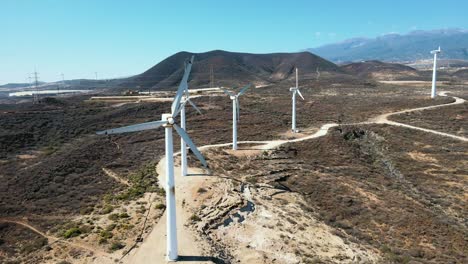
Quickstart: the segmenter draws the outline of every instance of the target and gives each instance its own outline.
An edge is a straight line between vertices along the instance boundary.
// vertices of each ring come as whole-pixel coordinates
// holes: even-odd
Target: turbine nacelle
[[[292,91],[294,96],[296,93],[299,94],[300,97],[304,100],[305,100],[298,87],[291,87],[290,89],[291,93]]]
[[[175,123],[175,119],[172,116],[172,114],[162,114],[162,116],[161,120],[166,121],[166,124],[162,125],[165,127],[169,127],[171,126]]]
[[[436,50],[431,51],[430,53],[433,54],[437,54],[441,53],[441,49],[439,45],[439,48]]]

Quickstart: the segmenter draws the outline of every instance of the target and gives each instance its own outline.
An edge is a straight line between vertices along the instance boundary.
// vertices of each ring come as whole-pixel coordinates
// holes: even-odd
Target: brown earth
[[[204,234],[231,251],[236,258],[242,259],[242,252],[237,249],[247,246],[260,254],[255,263],[271,263],[273,257],[281,263],[288,263],[300,260],[338,263],[360,261],[395,263],[406,263],[410,261],[442,263],[462,263],[466,261],[467,244],[465,239],[468,234],[465,221],[467,217],[465,188],[468,178],[466,161],[468,144],[455,140],[440,138],[436,142],[431,134],[385,125],[369,125],[360,127],[346,126],[338,127],[325,137],[282,146],[277,150],[264,152],[257,156],[242,157],[228,155],[224,150],[214,150],[208,153],[214,174],[230,178],[233,186],[224,196],[223,201],[233,200],[245,204],[248,200],[254,203],[256,211],[250,215],[244,215],[249,220],[244,224],[237,223],[233,215],[240,206],[231,201],[233,207],[216,205],[216,192],[207,192],[214,197],[206,200],[200,213],[203,219],[217,211],[221,217],[202,222],[197,226]],[[314,238],[325,229],[302,222],[305,216],[326,224],[332,231],[327,232],[325,242],[317,243]],[[260,246],[253,238],[242,243],[243,236],[255,236],[256,232],[245,229],[262,230],[266,233],[262,239],[263,243],[272,243],[267,248]],[[354,253],[347,253],[342,244],[333,241],[332,235],[339,236]],[[341,248],[341,254],[326,255],[326,249]],[[243,195],[242,189],[249,189],[253,198],[235,198]],[[231,216],[235,223],[225,226],[225,216]],[[266,213],[272,221],[259,221],[260,215]],[[283,239],[267,236],[280,233],[287,234]],[[280,248],[283,258],[279,258],[274,251]],[[302,233],[306,238],[297,237],[296,232]],[[284,225],[289,221],[294,226]]]
[[[111,103],[83,102],[84,97],[76,97],[45,105],[1,105],[0,118],[2,124],[0,131],[0,208],[3,217],[28,217],[34,225],[45,233],[50,232],[58,236],[75,226],[89,232],[87,236],[71,238],[72,241],[84,241],[103,250],[108,250],[109,244],[97,244],[101,230],[111,223],[106,220],[114,213],[129,213],[130,220],[116,219],[117,225],[133,226],[128,233],[112,232],[123,241],[128,234],[125,248],[117,252],[122,255],[130,248],[141,227],[135,223],[143,219],[137,211],[162,203],[161,199],[136,206],[136,202],[145,193],[160,193],[155,172],[146,171],[151,162],[158,161],[163,154],[163,131],[150,131],[132,134],[101,137],[93,135],[96,130],[159,119],[161,114],[170,108],[170,102],[124,104],[114,107]],[[450,98],[427,99],[426,89],[367,85],[363,86],[351,85],[347,87],[342,83],[334,83],[316,88],[309,83],[301,90],[307,101],[298,101],[298,127],[304,132],[309,133],[326,123],[347,123],[363,121],[381,113],[449,102]],[[284,87],[255,88],[240,98],[241,116],[239,127],[239,140],[264,140],[294,137],[288,132],[290,124],[290,96],[287,83]],[[226,96],[212,96],[193,99],[204,111],[205,115],[196,115],[193,110],[188,110],[188,132],[198,145],[231,142],[231,102]],[[361,245],[362,239],[347,247],[347,238],[342,238],[333,231],[336,227],[317,214],[314,218],[318,227],[332,240],[337,251],[345,247],[347,252],[342,258],[352,261],[353,257],[372,260],[379,249],[374,242]],[[323,152],[335,153],[334,145],[322,142]],[[208,156],[210,166],[215,166],[216,157]],[[324,259],[333,259],[336,255],[323,253]],[[295,187],[279,181],[285,190]],[[309,203],[308,197],[300,195],[297,199]],[[154,223],[161,214],[155,214],[149,224]],[[317,251],[317,255],[327,246],[322,243]],[[298,254],[306,253],[309,247],[303,247]],[[460,214],[460,209],[450,207],[455,213]],[[307,210],[298,205],[295,210]],[[294,233],[289,233],[290,240],[294,239]],[[413,157],[422,157],[415,152]],[[225,156],[230,159],[241,157]],[[176,150],[179,141],[175,140]],[[279,209],[281,214],[288,213]],[[317,231],[312,227],[309,232]],[[244,167],[251,166],[247,162]],[[293,252],[291,257],[298,255]],[[274,203],[268,206],[278,206]]]
[[[468,102],[463,104],[445,108],[436,109],[413,112],[393,116],[389,119],[399,122],[425,128],[432,129],[453,134],[456,135],[466,137],[468,136]]]

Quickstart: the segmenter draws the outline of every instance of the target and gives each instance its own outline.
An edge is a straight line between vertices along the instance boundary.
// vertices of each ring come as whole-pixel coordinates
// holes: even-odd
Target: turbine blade
[[[241,90],[238,95],[239,96],[245,93],[251,86],[251,84],[249,84],[247,85],[241,89]]]
[[[176,112],[171,115],[175,116],[179,116],[178,115],[180,112],[185,106],[187,102],[187,100],[185,101],[179,105],[179,107]]]
[[[297,92],[303,100],[305,100],[301,93],[299,89],[297,88],[296,90]]]
[[[186,88],[184,92],[187,99],[188,99],[190,95],[189,91],[188,82]],[[192,65],[194,61],[194,57],[196,56],[192,55],[191,59],[187,62],[186,61],[185,68],[187,68],[187,63],[191,63]]]
[[[161,120],[159,121],[155,121],[138,124],[111,129],[106,130],[97,132],[96,134],[100,135],[117,134],[130,132],[134,132],[147,130],[154,129],[158,128],[166,123],[167,123],[167,121]]]
[[[231,92],[221,87],[222,88],[218,88],[222,90],[223,90],[224,93],[229,96],[233,96],[235,95]]]
[[[194,104],[196,103],[194,103],[189,99],[187,99],[187,100],[192,107],[200,114],[202,114],[201,110]]]
[[[188,88],[188,80],[190,73],[192,65],[192,61],[188,61],[185,66],[184,73],[183,77],[179,86],[175,97],[171,106],[171,113],[173,117],[177,116],[176,112],[179,112],[180,102],[183,94]]]
[[[190,138],[184,129],[175,124],[173,124],[173,126],[179,135],[182,137],[185,142],[190,148],[195,155],[200,161],[202,163],[204,167],[207,167],[207,163],[203,156],[195,145]]]

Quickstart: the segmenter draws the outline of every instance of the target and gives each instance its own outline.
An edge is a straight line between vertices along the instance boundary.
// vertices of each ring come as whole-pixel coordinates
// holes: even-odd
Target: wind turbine
[[[223,88],[221,88],[224,92],[224,93],[228,95],[232,101],[233,115],[232,114],[233,124],[233,130],[232,134],[233,138],[233,145],[232,149],[237,151],[237,124],[239,120],[240,116],[239,112],[240,110],[239,101],[238,97],[242,95],[250,88],[251,84],[244,86],[237,95],[234,93]]]
[[[293,133],[297,133],[298,131],[296,128],[296,94],[299,94],[302,99],[304,100],[304,98],[301,93],[298,86],[298,70],[296,67],[296,87],[291,87],[290,90],[292,93],[292,131]]]
[[[430,51],[432,52],[430,53],[434,55],[433,70],[432,91],[431,89],[431,98],[435,98],[436,96],[436,82],[437,72],[436,74],[437,68],[437,55],[442,52],[441,51],[440,46],[439,47],[437,50]]]
[[[180,120],[180,127],[185,130],[186,128],[186,123],[185,106],[187,102],[200,114],[201,114],[201,112],[199,108],[190,100],[188,88],[188,84],[187,84],[181,101]],[[181,172],[182,176],[187,176],[187,145],[183,138],[181,136]],[[184,75],[187,74],[187,76],[190,74],[191,68],[194,61],[194,56],[192,56],[190,61],[186,62],[185,64]]]
[[[205,167],[207,167],[206,161],[200,152],[194,144],[184,129],[178,126],[175,119],[178,116],[182,109],[182,105],[181,101],[184,92],[187,88],[188,84],[187,83],[189,71],[185,70],[184,74],[171,107],[171,113],[163,114],[161,120],[143,123],[117,128],[96,132],[100,135],[116,134],[154,129],[164,126],[165,130],[166,179],[165,189],[166,193],[167,223],[167,258],[170,262],[177,260],[178,256],[176,221],[176,211],[175,195],[174,172],[173,141],[173,128],[183,138],[186,144],[190,147],[192,151]],[[191,62],[189,61],[186,66],[186,69],[191,67]]]

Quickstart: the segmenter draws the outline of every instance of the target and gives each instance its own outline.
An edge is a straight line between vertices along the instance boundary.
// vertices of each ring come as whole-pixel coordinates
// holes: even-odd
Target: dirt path
[[[455,139],[464,141],[468,141],[468,138],[447,133],[429,129],[417,127],[389,120],[388,121],[388,117],[395,115],[424,110],[432,109],[454,105],[466,103],[464,99],[452,96],[455,100],[455,102],[439,105],[429,106],[406,110],[390,113],[380,115],[370,120],[368,123],[385,124],[403,127],[422,131],[435,134],[442,136],[449,137]],[[441,92],[440,95],[443,96],[447,96],[445,92]]]
[[[124,185],[129,186],[130,186],[129,182],[126,180],[118,176],[116,173],[109,169],[103,168],[102,167],[103,172],[108,176],[114,179],[118,182]]]
[[[102,259],[108,259],[109,263],[113,263],[113,260],[116,256],[103,251],[98,250],[95,248],[85,244],[74,242],[69,241],[53,236],[48,235],[39,230],[35,227],[24,221],[12,219],[0,219],[0,222],[6,223],[10,223],[22,226],[29,229],[34,232],[48,239],[48,244],[51,245],[57,243],[62,243],[70,246],[76,248],[84,250],[88,252],[92,252],[96,257],[100,257]]]
[[[174,162],[175,166],[174,170],[175,176],[177,200],[176,208],[177,212],[177,225],[179,252],[181,258],[180,263],[213,263],[206,251],[202,250],[209,248],[207,242],[199,239],[189,228],[185,226],[189,219],[188,213],[185,208],[184,203],[192,203],[196,198],[196,189],[200,186],[207,186],[209,181],[213,180],[213,176],[206,176],[200,169],[194,168],[189,168],[190,173],[195,176],[182,177],[180,171],[179,162]],[[153,228],[151,232],[137,249],[129,253],[122,261],[125,263],[145,263],[149,260],[156,263],[162,263],[166,262],[165,258],[166,244],[166,215],[164,214],[161,219]],[[416,127],[388,120],[389,116],[415,111],[431,109],[465,103],[464,99],[453,97],[456,101],[452,103],[418,108],[384,114],[371,119],[369,121],[352,124],[340,124],[343,125],[376,124],[386,124],[404,127],[423,131],[460,140],[467,141],[467,138],[457,136],[433,130]],[[277,148],[283,144],[303,141],[324,136],[327,134],[330,128],[338,126],[339,124],[330,123],[324,125],[317,131],[313,134],[304,137],[288,140],[252,141],[240,141],[239,144],[260,144],[259,149],[264,150]],[[159,177],[159,182],[165,182],[165,158],[162,158],[157,165],[157,170]],[[201,146],[199,150],[205,150],[209,148],[222,147],[226,147],[232,145],[231,143],[224,143]],[[441,95],[446,96],[445,91]],[[174,153],[175,156],[180,153]]]
[[[202,263],[212,263],[208,254],[204,253],[204,250],[209,248],[208,244],[204,241],[197,239],[195,234],[184,225],[188,222],[190,216],[186,210],[184,204],[193,200],[197,186],[205,185],[209,178],[205,176],[183,177],[182,178],[180,168],[175,161],[175,166],[174,170],[175,176],[177,201],[176,199],[177,221],[177,230],[180,260],[177,263],[191,263],[195,264]],[[165,256],[166,252],[166,212],[157,223],[150,233],[134,252],[130,252],[122,261],[125,263],[147,263],[149,259],[154,263],[162,263],[166,262]],[[157,165],[157,170],[159,177],[159,182],[165,182],[166,173],[165,166],[165,158],[162,158]],[[190,168],[189,174],[204,174],[202,170],[195,168]],[[175,153],[177,156],[179,153]]]

